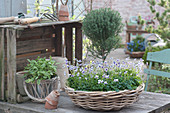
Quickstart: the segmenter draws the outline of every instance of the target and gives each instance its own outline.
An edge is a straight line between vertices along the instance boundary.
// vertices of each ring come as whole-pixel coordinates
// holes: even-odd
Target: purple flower
[[[81,77],[78,78],[81,79]]]
[[[81,74],[78,72],[77,75],[78,76]]]
[[[125,71],[124,74],[127,74],[128,71]]]
[[[108,70],[106,67],[105,71],[107,72]]]
[[[71,77],[74,77],[74,75],[71,75]]]

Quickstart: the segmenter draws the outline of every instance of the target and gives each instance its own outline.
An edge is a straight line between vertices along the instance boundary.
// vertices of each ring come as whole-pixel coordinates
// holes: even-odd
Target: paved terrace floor
[[[164,94],[154,93],[148,92],[144,92],[139,96],[139,100],[133,104],[124,108],[119,111],[99,112],[101,111],[86,110],[82,108],[78,107],[74,105],[69,97],[64,92],[60,92],[61,95],[59,101],[58,109],[52,110],[47,110],[44,108],[44,104],[32,102],[30,101],[24,103],[18,104],[11,104],[4,102],[0,102],[0,113],[55,113],[53,112],[58,113],[149,113],[147,112],[154,113],[164,113],[163,111],[166,111],[165,113],[170,113],[170,111],[168,111],[167,112],[168,108],[170,109],[170,95]],[[120,59],[122,60],[128,57],[128,55],[125,55],[123,49],[118,49],[116,50],[111,52],[108,57],[107,60],[111,57],[115,58],[116,59]],[[88,60],[92,60],[92,58],[88,58]],[[132,58],[131,60],[133,60]]]

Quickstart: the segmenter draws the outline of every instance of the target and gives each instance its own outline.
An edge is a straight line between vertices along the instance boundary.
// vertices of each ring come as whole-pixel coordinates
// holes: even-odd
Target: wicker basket
[[[46,101],[45,98],[46,97],[54,90],[57,90],[58,88],[58,79],[56,76],[56,78],[48,80],[41,80],[40,84],[34,83],[25,83],[24,81],[24,89],[29,98],[30,98],[35,101],[40,102],[44,102]]]
[[[66,87],[65,90],[66,92],[70,97],[75,105],[77,105],[86,109],[90,109],[103,111],[114,110],[119,110],[124,107],[133,103],[137,101],[138,99],[139,94],[143,91],[144,87],[144,84],[143,84],[140,86],[136,88],[138,89],[134,90],[125,90],[117,92],[116,91],[100,92],[96,91],[98,92],[79,91],[73,91],[75,90],[69,87]]]

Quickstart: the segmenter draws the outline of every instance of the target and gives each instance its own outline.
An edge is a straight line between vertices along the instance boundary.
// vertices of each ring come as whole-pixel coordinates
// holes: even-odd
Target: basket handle
[[[47,100],[43,99],[40,99],[36,98],[31,95],[30,94],[27,89],[25,81],[23,82],[24,88],[24,89],[29,98],[31,98],[33,100],[40,102],[45,102]]]

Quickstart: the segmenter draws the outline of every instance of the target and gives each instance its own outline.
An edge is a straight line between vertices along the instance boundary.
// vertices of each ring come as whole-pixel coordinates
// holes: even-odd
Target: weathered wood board
[[[75,56],[79,59],[83,58],[82,57],[82,38],[82,34],[81,27],[76,27],[82,23],[78,24],[76,24],[80,22],[78,21],[70,21],[66,22],[56,22],[36,24],[30,24],[29,26],[25,25],[0,25],[0,67],[0,98],[1,100],[5,100],[5,96],[9,103],[16,103],[16,95],[17,91],[16,80],[16,72],[24,69],[28,62],[27,59],[36,59],[38,56],[43,57],[49,58],[49,56],[60,56],[65,57],[72,62],[73,62],[73,28],[76,28],[76,46],[75,51],[77,51]],[[64,53],[64,48],[63,44],[65,40],[66,47],[66,51]],[[7,77],[6,75],[7,80],[5,80],[5,73],[7,73]],[[65,30],[63,33],[63,28],[65,28]],[[5,93],[7,89],[7,94],[3,94]]]
[[[5,67],[4,65],[5,57],[4,42],[4,29],[0,29],[0,100],[4,100],[4,92],[5,92],[4,88],[4,84],[5,72],[4,73]]]
[[[11,29],[7,29],[7,73],[8,71],[7,75],[8,77],[7,82],[8,86],[7,84],[8,91],[7,93],[8,97],[7,98],[8,102],[12,103],[16,103],[16,30]]]

